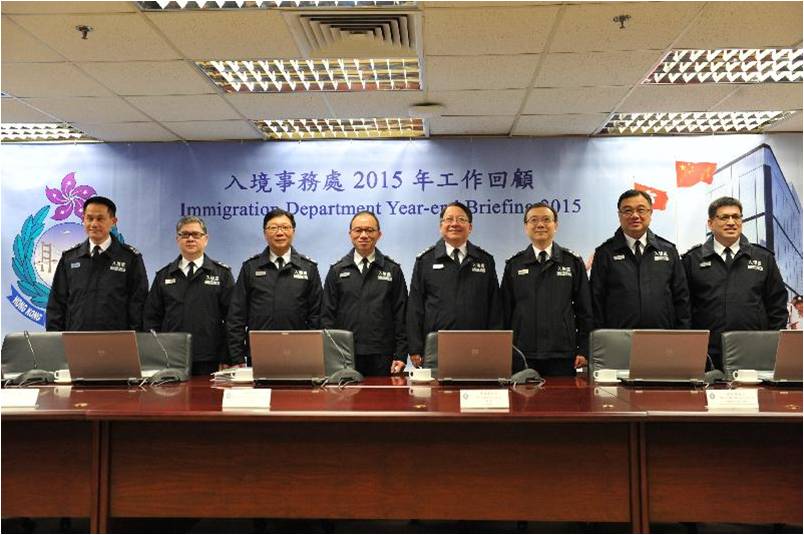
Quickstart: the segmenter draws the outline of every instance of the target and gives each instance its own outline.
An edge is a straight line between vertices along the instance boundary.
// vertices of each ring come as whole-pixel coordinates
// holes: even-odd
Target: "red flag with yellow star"
[[[690,162],[676,161],[677,187],[689,187],[701,182],[711,184],[713,180],[713,176],[717,167],[717,163],[703,162],[694,163]]]

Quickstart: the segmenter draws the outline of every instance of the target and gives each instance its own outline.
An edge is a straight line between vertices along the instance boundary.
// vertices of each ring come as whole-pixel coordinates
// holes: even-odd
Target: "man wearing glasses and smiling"
[[[144,329],[164,332],[188,332],[192,334],[192,375],[207,375],[218,370],[221,364],[228,364],[228,347],[226,343],[225,322],[234,285],[234,280],[229,266],[212,259],[205,252],[209,239],[205,222],[197,216],[185,216],[178,221],[176,227],[176,240],[180,254],[175,260],[157,272],[146,302],[144,318]]]
[[[322,294],[321,282],[316,262],[296,251],[292,246],[296,226],[294,216],[285,210],[273,209],[265,215],[263,222],[264,236],[269,246],[243,263],[235,286],[227,320],[227,330],[232,364],[238,365],[245,362],[246,342],[246,327],[250,330],[307,330],[320,328],[320,317]]]
[[[425,339],[428,333],[443,330],[502,330],[502,307],[494,259],[490,254],[468,241],[472,228],[472,213],[466,206],[456,201],[446,206],[440,213],[440,231],[442,239],[418,255],[414,266],[408,303],[407,317],[408,339],[411,362],[418,367],[422,365]]]
[[[353,332],[355,340],[356,369],[365,376],[384,376],[399,373],[404,369],[407,358],[407,341],[405,321],[405,310],[407,299],[407,287],[400,265],[375,247],[382,234],[379,221],[372,212],[363,211],[357,213],[350,222],[349,236],[354,247],[347,255],[331,266],[325,284],[322,314],[322,324],[324,328],[346,329]]]
[[[595,328],[630,329],[690,329],[689,291],[679,256],[674,244],[656,235],[649,229],[652,211],[652,199],[646,192],[632,189],[626,191],[619,197],[617,205],[620,225],[614,236],[598,247],[595,251],[590,280]]]

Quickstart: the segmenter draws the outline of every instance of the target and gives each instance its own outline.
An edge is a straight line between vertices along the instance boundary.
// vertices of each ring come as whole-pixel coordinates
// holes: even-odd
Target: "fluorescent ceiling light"
[[[417,58],[398,58],[393,59],[273,59],[248,61],[234,60],[209,60],[196,63],[213,82],[228,93],[264,92],[269,93],[290,93],[314,91],[327,91],[342,92],[386,90],[421,90],[419,62]]]
[[[353,118],[351,119],[292,119],[255,121],[254,123],[267,139],[280,140],[328,139],[364,139],[425,137],[424,122],[421,118]]]
[[[673,50],[667,53],[660,63],[644,80],[642,84],[687,84],[710,83],[775,83],[779,82],[798,83],[804,81],[804,49],[715,49],[713,50]]]
[[[0,141],[5,142],[50,142],[54,141],[85,142],[93,142],[97,141],[69,124],[59,123],[3,123],[0,127]]]
[[[597,135],[667,135],[756,133],[773,124],[790,116],[793,112],[785,111],[759,111],[755,112],[692,112],[670,113],[615,113]]]
[[[153,1],[137,1],[141,10],[148,11],[201,10],[236,9],[295,8],[354,8],[377,7],[395,7],[416,4],[412,1],[400,0],[227,0],[202,0],[198,1],[186,0],[157,0]]]

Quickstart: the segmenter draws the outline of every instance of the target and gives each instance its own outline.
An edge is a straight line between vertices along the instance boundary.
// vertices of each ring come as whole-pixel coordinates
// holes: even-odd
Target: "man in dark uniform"
[[[235,364],[244,363],[246,348],[246,327],[250,330],[298,330],[319,329],[322,294],[321,281],[316,262],[296,251],[292,246],[296,225],[292,213],[279,209],[274,209],[264,216],[263,228],[268,247],[261,253],[253,256],[243,263],[234,290],[227,320],[227,328],[231,362]]]
[[[652,210],[652,199],[645,191],[628,190],[619,197],[618,208],[620,227],[613,236],[596,249],[591,270],[591,290],[595,328],[632,329],[688,329],[690,325],[689,294],[684,271],[674,244],[654,234],[649,228]]]
[[[373,213],[365,211],[357,214],[351,219],[349,234],[354,248],[339,261],[332,265],[325,280],[322,315],[323,328],[345,329],[353,332],[355,339],[356,369],[366,376],[384,376],[401,372],[404,368],[407,358],[407,341],[405,319],[407,296],[407,286],[401,268],[396,261],[382,254],[375,246],[381,236],[380,223]]]
[[[556,210],[544,203],[537,203],[528,209],[524,217],[525,231],[531,241],[531,245],[507,260],[502,282],[502,290],[505,327],[514,331],[514,345],[524,353],[529,365],[544,376],[570,376],[575,374],[575,368],[586,366],[589,346],[588,336],[592,326],[592,311],[589,284],[583,259],[553,241],[558,226]]]
[[[501,329],[503,324],[500,295],[494,259],[490,254],[468,241],[472,228],[472,214],[466,206],[459,202],[453,202],[446,206],[440,213],[440,231],[442,239],[418,255],[414,266],[408,303],[407,318],[408,339],[411,361],[416,367],[421,366],[425,340],[428,333],[440,330],[492,330]]]
[[[715,367],[722,370],[721,332],[737,330],[784,330],[787,319],[787,293],[772,252],[762,246],[750,243],[742,233],[742,206],[739,200],[729,197],[722,197],[712,202],[708,209],[708,226],[713,235],[704,243],[695,246],[685,253],[682,260],[690,288],[693,329],[710,329],[709,353]]]
[[[83,224],[89,239],[63,252],[56,270],[48,301],[46,331],[142,330],[143,308],[148,291],[146,270],[141,255],[134,247],[122,243],[110,233],[117,221],[115,204],[108,198],[96,196],[86,200],[83,206]]]
[[[201,218],[194,216],[184,216],[176,224],[176,241],[181,253],[175,260],[157,272],[146,302],[144,318],[144,326],[146,330],[152,329],[163,332],[187,332],[192,334],[192,375],[207,375],[218,370],[221,364],[227,365],[229,361],[226,341],[225,322],[234,285],[234,279],[229,267],[205,255],[208,239],[207,227]]]

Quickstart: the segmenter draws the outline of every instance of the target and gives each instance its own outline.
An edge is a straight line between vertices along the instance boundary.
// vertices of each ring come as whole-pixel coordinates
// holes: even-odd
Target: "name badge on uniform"
[[[699,263],[699,267],[702,268],[704,268],[711,267],[712,263],[711,261],[703,261]]]
[[[379,271],[377,275],[377,280],[383,281],[392,282],[392,277],[391,272],[387,272]]]
[[[747,266],[748,271],[749,270],[754,270],[762,272],[764,269],[761,260],[750,260]]]
[[[220,281],[219,276],[215,275],[206,275],[204,282],[205,285],[220,285]]]
[[[665,261],[669,262],[671,260],[670,259],[667,252],[665,251],[656,251],[654,254],[654,261]]]
[[[267,273],[266,271],[262,270],[258,271],[255,271],[255,276],[257,277],[261,277],[266,275]]]
[[[444,264],[440,264],[440,263],[438,264],[434,264],[432,265],[432,269],[437,270],[443,269],[444,268]]]
[[[517,271],[517,275],[522,276],[522,275],[526,275],[529,273],[529,269],[527,268],[523,268],[525,269],[520,269]]]
[[[164,280],[164,284],[167,285],[175,284],[177,279],[175,278],[167,278],[165,279]]]
[[[486,273],[486,268],[484,263],[480,262],[476,262],[472,264],[472,272],[482,273]]]
[[[569,266],[558,266],[557,269],[556,274],[557,276],[572,277],[572,268]]]
[[[351,273],[352,272],[345,271],[347,272],[341,272],[339,275],[340,278],[346,278],[350,277]]]
[[[124,273],[125,271],[126,273],[126,262],[124,261],[112,261],[112,263],[110,266],[110,270]]]
[[[81,264],[80,262],[74,262],[70,264],[70,267],[71,269],[80,268]]]
[[[621,255],[615,255],[611,258],[616,261],[620,261],[625,259],[625,255],[623,254],[619,254]]]
[[[307,271],[301,270],[295,270],[293,274],[293,278],[296,279],[305,280],[309,280]]]

